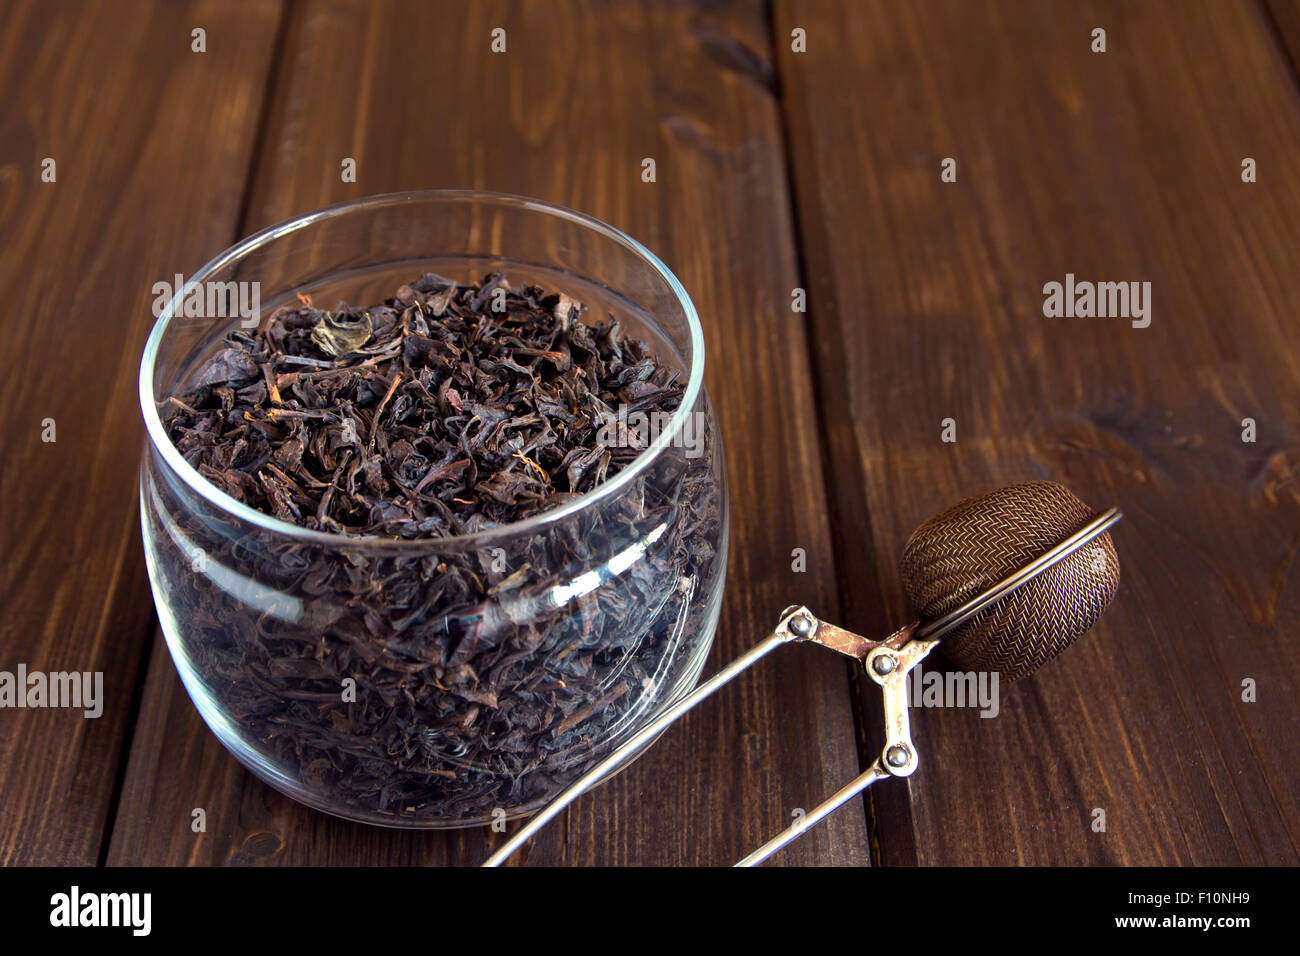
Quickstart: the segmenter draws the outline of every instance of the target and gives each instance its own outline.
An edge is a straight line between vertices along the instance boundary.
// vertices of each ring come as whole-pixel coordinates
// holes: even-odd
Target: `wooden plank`
[[[885,864],[1272,864],[1298,861],[1300,737],[1294,730],[1300,598],[1294,567],[1300,540],[1300,377],[1294,304],[1300,297],[1300,105],[1290,69],[1257,5],[1216,3],[777,2],[773,24],[810,300],[819,403],[826,427],[846,625],[880,633],[906,618],[895,561],[910,530],[943,505],[1001,484],[1040,477],[1061,480],[1097,509],[1118,503],[1128,516],[1115,535],[1124,577],[1116,604],[1090,638],[1028,680],[1003,690],[999,717],[982,721],[972,709],[924,710],[913,719],[923,764],[908,784],[871,790],[873,835]],[[1045,318],[1043,286],[1070,273],[1089,281],[1150,281],[1152,310],[1149,328],[1116,318]],[[1242,182],[1243,157],[1258,161],[1259,182]],[[957,159],[957,182],[940,182],[943,158]],[[1107,52],[1090,52],[1095,27],[1107,30]],[[807,53],[791,51],[793,29],[806,30]],[[943,419],[955,419],[957,443],[941,441]],[[1244,418],[1257,421],[1258,441],[1242,442]],[[1242,702],[1244,679],[1257,682],[1258,702]],[[1093,831],[1094,810],[1106,811],[1106,832]]]
[[[731,484],[733,558],[713,664],[724,662],[765,635],[789,603],[806,603],[831,618],[837,612],[804,329],[789,307],[798,280],[776,106],[771,93],[768,26],[760,3],[723,3],[699,13],[684,5],[626,4],[368,4],[318,2],[295,5],[253,196],[248,230],[344,198],[403,189],[466,185],[537,196],[588,211],[628,231],[665,258],[690,290],[705,322],[709,381],[724,427]],[[810,805],[855,775],[858,765],[844,664],[804,647],[787,651],[693,714],[632,768],[579,804],[532,847],[527,859],[540,863],[728,863],[789,823],[793,808]],[[254,781],[218,748],[178,689],[170,663],[159,652],[153,661],[109,862],[476,863],[499,837],[481,830],[452,834],[388,831],[347,824],[305,810]],[[795,863],[865,863],[865,820],[860,807],[842,813],[783,857]],[[209,831],[198,840],[187,830],[191,807],[206,808]],[[340,161],[356,157],[358,182],[340,183]],[[493,27],[507,29],[507,54],[488,49]],[[657,182],[641,182],[641,160],[656,158]],[[807,572],[792,572],[792,549],[806,549]]]
[[[100,858],[153,624],[134,500],[142,441],[136,387],[141,348],[151,324],[152,285],[205,260],[234,236],[279,3],[146,3],[129,19],[108,4],[7,3],[0,38],[0,225],[5,237],[0,276],[7,372],[0,379],[0,429],[8,440],[0,473],[3,629],[0,633],[0,670],[103,672],[102,715],[91,720],[71,709],[0,711],[0,864],[87,864]],[[207,29],[207,53],[191,52],[191,29]],[[45,419],[54,419],[54,443],[42,441]],[[42,181],[45,158],[54,159],[53,182]]]
[[[1300,3],[1295,0],[1260,0],[1265,18],[1272,28],[1279,44],[1283,47],[1285,56],[1289,59],[1293,76],[1300,76]]]

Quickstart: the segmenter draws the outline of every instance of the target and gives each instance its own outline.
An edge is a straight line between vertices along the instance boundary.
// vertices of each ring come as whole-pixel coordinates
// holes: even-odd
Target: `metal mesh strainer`
[[[1078,531],[1097,516],[1062,484],[1042,481],[1014,485],[965,500],[932,517],[913,532],[904,547],[900,565],[903,587],[914,609],[923,620],[939,619]],[[1029,675],[1092,628],[1113,599],[1119,584],[1119,563],[1109,535],[1104,532],[944,637],[941,649],[948,658],[967,671],[998,671],[1003,679],[1016,680]]]

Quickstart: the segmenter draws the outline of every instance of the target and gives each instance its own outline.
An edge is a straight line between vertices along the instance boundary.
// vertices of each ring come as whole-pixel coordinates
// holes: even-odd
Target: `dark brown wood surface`
[[[904,614],[895,561],[910,530],[951,499],[1012,480],[1059,479],[1098,509],[1118,503],[1128,515],[1114,535],[1124,576],[1116,605],[1088,639],[1026,682],[1005,688],[996,720],[958,709],[924,711],[914,719],[924,768],[903,787],[872,790],[872,825],[884,863],[1295,863],[1300,820],[1295,694],[1300,613],[1293,562],[1300,539],[1300,370],[1295,303],[1300,295],[1300,117],[1295,80],[1259,8],[1246,4],[1116,4],[881,3],[777,5],[775,31],[806,27],[810,52],[780,55],[819,386],[838,524],[837,557],[848,626],[879,632]],[[1043,286],[1070,273],[1082,280],[1151,281],[1151,325],[1139,329],[1123,318],[1045,318]],[[1242,183],[1242,158],[1258,160],[1259,182]],[[957,182],[940,181],[943,158],[957,159]],[[1091,52],[1093,28],[1107,30],[1107,52]],[[1257,420],[1258,441],[1242,442],[1244,418]],[[1258,682],[1258,701],[1242,702],[1244,678]],[[957,442],[942,442],[942,420],[955,420]],[[1093,830],[1094,810],[1105,811],[1106,832]],[[854,546],[865,526],[872,547]]]
[[[24,2],[6,2],[0,12],[0,280],[6,373],[0,376],[0,432],[5,438],[0,474],[1,607],[0,670],[103,671],[106,703],[101,717],[85,720],[79,711],[0,710],[0,863],[96,863],[104,848],[144,667],[155,624],[139,538],[137,478],[143,435],[136,396],[140,352],[151,325],[152,284],[202,263],[236,239],[279,5],[265,1],[231,9],[222,4],[143,3],[130,19],[108,6]],[[192,54],[190,30],[203,22],[218,54]],[[44,159],[54,159],[54,182],[41,181]],[[43,442],[44,420],[54,419],[54,443]]]
[[[947,502],[1014,480],[1056,478],[1098,508],[1118,503],[1128,515],[1114,535],[1125,575],[1116,604],[1092,636],[1027,681],[1002,689],[999,716],[983,721],[973,709],[923,709],[912,720],[923,764],[913,779],[877,786],[775,859],[778,863],[1294,863],[1300,860],[1300,731],[1295,704],[1300,601],[1293,558],[1300,547],[1300,268],[1300,16],[1292,3],[729,2],[725,3],[315,3],[6,4],[0,10],[0,322],[14,366],[0,381],[3,596],[0,669],[104,670],[108,703],[98,721],[55,710],[0,711],[0,863],[475,864],[501,839],[485,830],[427,833],[362,827],[306,810],[250,777],[207,731],[180,685],[152,616],[133,494],[140,446],[135,380],[155,282],[194,269],[239,236],[330,202],[398,189],[473,187],[535,195],[595,214],[644,241],[680,276],[701,313],[730,476],[732,554],[713,667],[758,641],[791,602],[873,637],[906,620],[895,562],[909,530]],[[577,804],[518,859],[531,864],[725,864],[853,777],[880,747],[877,705],[841,660],[811,648],[787,648],[686,719],[629,770]],[[1043,317],[1043,284],[1071,272],[1083,280],[1152,282],[1152,323]],[[190,52],[190,30],[207,29],[207,53]],[[1241,182],[1242,158],[1258,160],[1258,183]],[[57,159],[58,182],[40,182],[43,157]],[[492,28],[507,30],[507,53],[490,52]],[[357,183],[340,181],[342,158],[357,159]],[[1107,53],[1089,51],[1094,27],[1107,29]],[[809,312],[791,311],[794,289],[808,289]],[[943,158],[957,159],[957,182],[940,181]],[[41,442],[42,419],[57,419],[57,442]],[[642,158],[656,159],[657,182],[641,182]],[[190,831],[192,809],[206,810],[207,833]],[[956,420],[957,442],[940,440],[944,418]],[[1257,421],[1258,441],[1241,442],[1246,417]],[[806,550],[807,571],[792,571],[793,549]]]

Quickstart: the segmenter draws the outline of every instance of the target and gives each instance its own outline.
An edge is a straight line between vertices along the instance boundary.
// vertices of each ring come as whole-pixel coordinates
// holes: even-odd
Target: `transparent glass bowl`
[[[236,501],[198,473],[168,439],[158,404],[189,384],[196,369],[243,319],[186,316],[181,294],[169,301],[148,341],[141,366],[140,395],[147,436],[140,482],[143,536],[154,597],[171,654],[190,697],[221,743],[257,776],[310,807],[355,820],[390,826],[446,827],[482,824],[535,809],[694,685],[710,647],[718,615],[727,551],[726,483],[717,425],[703,383],[702,335],[695,309],[675,276],[640,244],[598,220],[549,204],[500,194],[436,191],[381,196],[335,206],[269,228],[219,255],[189,281],[259,283],[262,317],[301,293],[322,304],[379,302],[426,271],[464,282],[503,270],[512,285],[535,283],[587,304],[589,317],[617,316],[627,335],[651,342],[662,363],[679,366],[688,382],[681,406],[636,459],[608,481],[530,519],[455,537],[407,540],[327,534],[280,521]]]

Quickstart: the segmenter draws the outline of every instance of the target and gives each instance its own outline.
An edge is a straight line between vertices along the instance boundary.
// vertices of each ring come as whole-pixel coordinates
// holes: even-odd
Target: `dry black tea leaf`
[[[313,343],[325,354],[335,358],[346,355],[359,349],[370,339],[373,329],[369,313],[364,313],[359,316],[350,315],[345,312],[337,313],[324,312],[313,329],[311,338]]]
[[[591,323],[579,301],[535,286],[512,287],[501,274],[467,285],[426,273],[379,305],[318,310],[308,300],[277,310],[256,333],[232,332],[180,390],[158,406],[169,438],[200,475],[239,502],[297,526],[344,536],[333,546],[238,524],[173,482],[154,483],[157,547],[173,548],[162,575],[187,662],[235,735],[245,759],[314,805],[366,820],[436,824],[490,820],[494,809],[521,810],[551,796],[693,679],[717,610],[724,510],[712,434],[705,429],[699,454],[663,451],[616,493],[557,521],[514,533],[508,527],[589,493],[630,466],[650,440],[627,424],[629,412],[667,422],[684,400],[684,376],[608,318]],[[462,536],[505,529],[482,544]],[[385,551],[382,541],[428,543]]]

